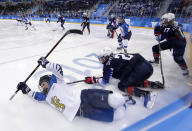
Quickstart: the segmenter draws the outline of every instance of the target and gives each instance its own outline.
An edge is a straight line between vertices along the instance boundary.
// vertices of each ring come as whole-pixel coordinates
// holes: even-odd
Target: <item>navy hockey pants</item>
[[[99,89],[83,89],[81,93],[81,104],[77,114],[77,116],[82,116],[91,119],[101,121],[107,122],[111,122],[113,121],[113,117],[114,113],[113,108],[109,106],[108,101],[108,94],[112,93],[112,91]]]
[[[153,68],[151,64],[145,60],[146,61],[141,62],[134,66],[136,67],[130,72],[126,72],[126,68],[125,71],[125,73],[121,76],[120,81],[118,84],[118,88],[122,91],[126,91],[124,90],[130,86],[135,86],[133,87],[141,86],[145,80],[146,80],[151,76],[153,72]]]
[[[84,24],[86,23],[83,24],[82,33],[86,27],[87,27],[89,34],[90,32],[90,23],[88,23]]]
[[[175,61],[178,65],[186,65],[185,61],[183,57],[185,51],[186,43],[182,41],[178,41],[180,40],[176,41],[165,41],[160,43],[160,46],[162,50],[173,49],[173,57]],[[152,47],[153,54],[159,54],[159,45],[156,45]]]

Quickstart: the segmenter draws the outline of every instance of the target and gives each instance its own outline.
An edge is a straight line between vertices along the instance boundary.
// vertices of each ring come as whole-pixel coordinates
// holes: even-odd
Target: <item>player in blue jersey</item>
[[[159,44],[160,46],[161,51],[169,49],[173,49],[173,56],[174,60],[179,66],[183,72],[184,77],[185,76],[188,76],[189,74],[188,68],[186,63],[183,57],[185,51],[186,43],[186,39],[182,29],[182,26],[178,24],[179,23],[175,21],[175,17],[173,13],[167,13],[163,15],[160,24],[155,27],[154,32],[155,37],[156,35],[156,40],[160,43],[152,47],[153,54],[154,60],[149,62],[158,64],[159,62],[159,53],[160,55]]]
[[[119,120],[125,116],[126,107],[128,102],[133,100],[126,96],[122,96],[121,94],[117,93],[113,93],[113,92],[109,90],[97,89],[85,89],[81,90],[71,88],[70,86],[66,84],[63,78],[63,74],[62,67],[58,64],[52,63],[47,60],[43,57],[41,57],[38,61],[38,62],[41,66],[47,70],[52,72],[54,74],[50,75],[45,75],[41,77],[40,76],[39,84],[40,90],[41,92],[32,91],[29,87],[28,85],[23,82],[21,82],[17,85],[17,89],[21,90],[23,94],[26,94],[32,98],[32,99],[43,102],[46,102],[54,108],[60,111],[64,117],[70,121],[71,121],[76,117],[74,116],[79,116],[89,118],[95,120],[107,122],[111,122],[114,120]]]
[[[37,29],[33,26],[35,25],[32,25],[32,24],[29,18],[28,18],[24,16],[25,29],[26,30],[30,29],[28,28],[30,27],[34,28],[32,29],[35,30]]]
[[[90,34],[90,23],[89,19],[87,15],[87,13],[83,13],[83,18],[82,16],[83,22],[81,23],[82,29],[82,33],[87,26],[88,33]]]
[[[114,15],[112,14],[110,18],[109,17],[109,22],[106,28],[108,31],[107,37],[108,36],[110,38],[114,38],[114,27],[116,27],[116,19]]]
[[[60,22],[61,22],[61,27],[64,31],[65,30],[64,26],[65,20],[64,16],[60,16],[59,14],[58,18],[57,23]]]
[[[130,95],[134,95],[140,97],[144,97],[144,107],[151,108],[152,108],[153,105],[157,94],[158,93],[144,90],[136,87],[149,87],[157,89],[162,89],[163,87],[162,83],[161,83],[157,81],[155,82],[147,80],[152,74],[153,72],[153,68],[151,64],[143,58],[140,54],[136,54],[114,53],[113,52],[110,48],[106,47],[102,49],[100,54],[99,55],[99,60],[103,65],[103,78],[98,80],[96,77],[86,77],[86,83],[91,84],[98,83],[104,85],[108,84],[110,81],[111,77],[121,80],[118,84],[118,87],[121,91],[126,92]]]
[[[128,42],[130,39],[132,35],[131,28],[129,24],[125,22],[124,16],[119,16],[118,21],[118,25],[113,29],[116,30],[118,28],[120,28],[121,33],[118,35],[118,40],[119,46],[116,48],[119,50],[124,49],[125,52],[127,52]]]

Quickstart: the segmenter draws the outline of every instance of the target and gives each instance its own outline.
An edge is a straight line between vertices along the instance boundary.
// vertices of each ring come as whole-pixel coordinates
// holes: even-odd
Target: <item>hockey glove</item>
[[[81,26],[84,26],[85,24],[85,22],[83,22],[82,21]]]
[[[117,28],[117,26],[113,26],[113,30],[116,30]]]
[[[98,83],[98,81],[95,76],[91,77],[85,77],[85,81],[84,82],[88,84],[93,84]]]
[[[28,94],[31,90],[26,83],[22,82],[19,82],[17,86],[17,89],[22,91],[23,94]]]
[[[48,59],[47,61],[45,57],[41,57],[38,61],[38,65],[39,63],[44,69],[49,62]]]
[[[161,35],[157,35],[156,38],[157,41],[160,41],[161,39]]]

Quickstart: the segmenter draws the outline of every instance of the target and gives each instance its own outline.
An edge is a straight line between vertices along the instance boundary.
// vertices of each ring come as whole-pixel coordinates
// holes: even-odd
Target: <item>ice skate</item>
[[[122,45],[119,45],[117,48],[117,50],[122,50],[123,49]]]
[[[153,107],[156,100],[157,94],[156,92],[151,92],[147,93],[144,97],[144,107],[151,109]]]
[[[163,89],[164,87],[162,83],[158,81],[152,82],[154,81],[150,81],[150,83],[149,87],[153,89]]]
[[[181,70],[183,71],[182,75],[185,77],[189,77],[189,73],[188,69],[183,69],[185,70]]]
[[[156,65],[160,64],[159,63],[159,60],[154,60],[156,59],[152,60],[149,60],[149,63]]]
[[[127,94],[124,94],[126,95],[122,95],[126,97],[126,103],[130,105],[135,105],[136,103],[136,101],[132,98],[133,97]]]

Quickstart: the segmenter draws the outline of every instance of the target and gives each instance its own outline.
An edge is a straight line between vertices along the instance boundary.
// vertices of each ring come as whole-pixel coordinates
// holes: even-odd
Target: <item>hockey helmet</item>
[[[114,18],[116,16],[113,14],[111,14],[111,18]]]
[[[172,24],[175,19],[175,15],[172,13],[168,13],[164,14],[161,18],[161,23],[160,21],[161,25],[166,26],[170,24]]]
[[[173,13],[168,13],[169,19],[171,21],[175,20],[175,14]]]
[[[98,58],[101,63],[105,63],[108,59],[110,56],[111,54],[112,56],[113,52],[109,47],[105,47],[100,51],[100,55],[99,53]]]
[[[121,14],[118,18],[118,20],[120,24],[124,23],[125,19],[124,21],[125,17],[122,15]]]
[[[40,85],[44,82],[47,82],[49,85],[49,83],[51,79],[51,75],[45,75],[41,77],[40,78],[39,82],[39,86],[38,86],[40,91],[44,93],[45,94],[49,93],[48,92],[48,88],[44,88]]]
[[[85,18],[87,15],[87,13],[84,12],[83,15]]]

